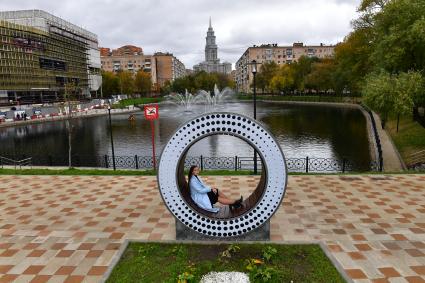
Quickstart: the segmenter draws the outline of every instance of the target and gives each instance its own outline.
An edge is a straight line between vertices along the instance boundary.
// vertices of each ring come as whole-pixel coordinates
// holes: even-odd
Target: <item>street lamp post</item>
[[[111,119],[111,110],[109,105],[108,107],[109,121],[110,135],[111,143],[112,155],[113,165],[113,169],[116,170],[115,159],[114,149],[113,138],[112,128]]]
[[[251,71],[253,75],[253,90],[254,108],[254,118],[256,121],[256,78],[257,68],[257,64],[256,60],[253,60],[251,63],[252,66]],[[257,153],[255,147],[254,150],[254,174],[257,174]]]

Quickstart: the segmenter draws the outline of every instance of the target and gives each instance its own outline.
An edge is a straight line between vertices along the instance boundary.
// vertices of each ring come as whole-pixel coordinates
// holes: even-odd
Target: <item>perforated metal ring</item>
[[[178,220],[188,227],[204,235],[219,238],[224,238],[242,235],[251,232],[265,223],[277,210],[284,196],[287,182],[287,169],[283,153],[279,145],[270,133],[258,122],[248,117],[233,113],[208,113],[187,122],[176,131],[162,151],[157,177],[161,195],[168,209]],[[235,136],[243,140],[257,150],[262,161],[263,175],[264,181],[261,185],[261,195],[256,199],[256,203],[241,215],[228,218],[218,218],[211,214],[202,213],[194,207],[192,203],[182,196],[181,180],[185,181],[181,164],[184,163],[184,159],[191,146],[203,138],[218,134]]]

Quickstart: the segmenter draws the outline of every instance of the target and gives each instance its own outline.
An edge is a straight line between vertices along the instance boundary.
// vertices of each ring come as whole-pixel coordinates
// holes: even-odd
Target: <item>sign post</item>
[[[158,105],[148,105],[144,106],[144,114],[146,119],[150,121],[152,134],[152,139],[153,159],[153,169],[156,170],[155,150],[155,141],[154,137],[155,135],[154,124],[154,120],[158,119],[159,117],[159,109]]]

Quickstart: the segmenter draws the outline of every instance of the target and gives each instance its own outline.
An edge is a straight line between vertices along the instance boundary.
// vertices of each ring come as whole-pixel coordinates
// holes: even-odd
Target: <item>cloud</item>
[[[222,61],[236,62],[246,49],[254,44],[271,43],[289,45],[295,42],[303,42],[307,44],[335,44],[351,31],[350,21],[356,17],[356,7],[360,4],[358,0],[270,0],[266,1],[250,0],[237,0],[233,1],[223,0],[210,1],[206,0],[146,0],[142,1],[130,0],[58,0],[16,0],[12,1],[0,0],[4,10],[42,9],[97,34],[100,46],[114,48],[129,44],[141,46],[146,54],[161,51],[174,53],[189,68],[203,60],[204,56],[205,38],[209,19],[211,15],[219,50],[219,56]]]

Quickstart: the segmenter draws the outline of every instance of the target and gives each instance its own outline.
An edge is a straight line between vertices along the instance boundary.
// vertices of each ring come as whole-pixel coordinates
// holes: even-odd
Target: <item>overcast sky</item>
[[[145,54],[151,54],[158,51],[171,52],[185,64],[186,68],[192,68],[194,64],[204,61],[205,39],[210,15],[219,50],[218,55],[221,60],[235,63],[249,46],[265,43],[277,43],[281,45],[290,45],[294,42],[302,42],[313,45],[320,44],[337,44],[351,31],[350,21],[357,17],[356,9],[361,0],[194,0],[53,0],[0,0],[1,11],[29,9],[42,9],[97,34],[100,46],[114,48],[129,44],[142,47]]]

